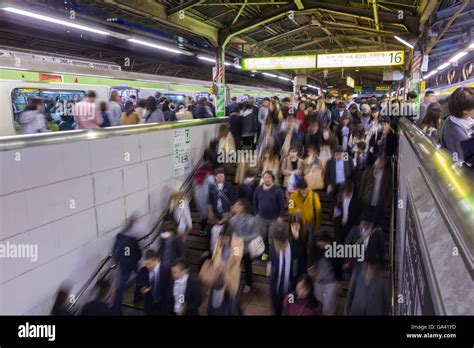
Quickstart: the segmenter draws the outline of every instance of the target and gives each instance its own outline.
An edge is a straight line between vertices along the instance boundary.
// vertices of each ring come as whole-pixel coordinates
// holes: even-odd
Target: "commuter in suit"
[[[290,242],[288,232],[286,228],[282,228],[275,225],[273,235],[273,242],[270,247],[270,253],[269,261],[267,264],[267,274],[270,278],[270,293],[275,314],[279,316],[282,312],[282,305],[284,297],[293,290],[297,279],[299,275],[298,268],[294,266],[298,264],[298,259],[301,255],[295,249],[296,244]]]
[[[170,272],[162,266],[160,256],[155,250],[150,249],[146,251],[144,261],[145,266],[140,270],[137,279],[137,286],[144,298],[144,307],[146,315],[163,315],[168,314],[167,302],[168,302],[167,290],[170,283]]]
[[[336,244],[343,243],[352,227],[353,227],[359,224],[360,215],[362,211],[362,202],[355,194],[353,181],[347,181],[344,185],[337,199],[337,203],[333,211]]]
[[[369,147],[373,147],[374,151],[373,155],[377,157],[384,156],[391,157],[395,154],[398,144],[398,138],[397,136],[390,126],[390,118],[386,116],[382,117],[380,122],[382,132],[374,133],[371,138],[369,143]]]
[[[209,190],[208,213],[209,219],[212,224],[222,224],[228,219],[230,210],[232,204],[235,199],[235,193],[231,183],[225,180],[225,172],[223,168],[217,168],[214,172],[215,181],[215,185],[210,185]]]
[[[373,316],[389,315],[390,311],[390,291],[388,281],[384,275],[384,269],[380,261],[379,251],[375,243],[369,243],[365,255],[365,259],[359,268],[354,270],[350,283],[347,297],[346,308],[347,315],[375,315]]]
[[[202,302],[201,284],[190,272],[189,264],[183,258],[178,258],[173,263],[171,271],[173,281],[170,288],[169,294],[170,298],[171,312],[172,313],[178,316],[194,316],[199,315],[199,308]]]
[[[96,287],[97,296],[96,299],[88,303],[82,308],[81,315],[84,316],[108,316],[119,315],[116,303],[114,303],[114,297],[111,284],[108,280],[101,280],[97,282]]]
[[[348,153],[343,151],[342,147],[338,147],[334,152],[334,156],[327,162],[325,170],[325,176],[324,180],[326,189],[328,194],[336,197],[341,188],[346,181],[350,180],[353,174],[354,170],[353,164],[349,157]]]
[[[381,266],[383,269],[385,260],[384,241],[382,230],[378,227],[374,226],[374,213],[369,209],[364,209],[364,210],[360,218],[360,224],[352,228],[344,243],[347,244],[356,244],[363,245],[364,257],[364,261],[367,257],[367,251],[370,247],[375,254],[376,260]],[[360,269],[361,263],[355,260],[351,280]],[[348,269],[348,264],[346,264],[345,269]]]
[[[161,262],[163,269],[165,269],[170,273],[172,264],[177,258],[181,258],[185,259],[187,251],[181,238],[177,234],[177,226],[175,221],[169,220],[165,220],[162,225],[160,234],[158,240],[158,252],[160,256]]]
[[[119,280],[116,294],[118,303],[121,303],[123,299],[123,294],[127,282],[133,272],[137,272],[138,263],[142,257],[142,253],[137,240],[132,234],[137,227],[137,219],[134,213],[129,219],[121,232],[117,234],[113,249],[113,257],[119,265]]]
[[[362,201],[365,208],[370,209],[375,217],[375,223],[380,224],[384,218],[385,212],[391,205],[392,201],[392,173],[389,157],[379,157],[372,166],[365,170],[362,176],[359,192],[359,197]]]

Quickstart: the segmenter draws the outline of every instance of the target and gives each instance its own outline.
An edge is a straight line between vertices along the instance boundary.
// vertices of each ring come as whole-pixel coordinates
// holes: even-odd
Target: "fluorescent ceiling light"
[[[63,25],[67,27],[75,28],[81,30],[87,31],[102,35],[111,35],[111,33],[107,31],[97,29],[83,25],[77,24],[72,21],[68,21],[62,20],[47,16],[42,15],[38,13],[35,13],[20,9],[11,7],[6,7],[2,10],[9,12],[25,16],[32,18],[37,19],[56,24]]]
[[[207,61],[215,64],[216,62],[217,61],[213,58],[198,55],[197,58],[201,60]],[[232,66],[238,69],[239,69],[243,68],[239,65],[236,65],[232,63],[228,62],[224,62],[224,65],[227,66]]]
[[[433,70],[435,71],[430,72],[424,77],[425,79],[430,77],[434,75],[439,71],[437,70]]]
[[[457,61],[461,58],[468,54],[469,53],[465,51],[461,51],[450,59],[449,62],[452,63]]]
[[[278,76],[278,79],[281,79],[286,81],[290,81],[291,79],[281,76]]]
[[[215,59],[203,56],[199,56],[199,54],[197,57],[198,59],[210,62],[215,63]]]
[[[440,71],[444,69],[450,65],[452,63],[447,62],[442,64],[437,68],[437,71]]]
[[[131,38],[127,41],[134,43],[162,50],[178,54],[183,54],[183,52],[179,50],[156,44],[151,43],[144,41],[139,40]]]
[[[470,49],[474,49],[474,42],[472,43],[471,43],[469,47]]]
[[[266,76],[273,77],[277,77],[277,75],[269,73],[263,72],[262,74]]]
[[[321,90],[324,92],[327,92],[327,90],[325,89]]]
[[[412,49],[414,49],[414,46],[401,38],[397,36],[394,36],[394,38],[398,40],[398,41],[411,48]]]

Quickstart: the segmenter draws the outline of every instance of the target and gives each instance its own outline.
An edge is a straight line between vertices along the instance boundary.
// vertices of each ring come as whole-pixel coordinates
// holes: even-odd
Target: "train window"
[[[121,98],[122,104],[125,104],[129,97],[133,95],[137,97],[138,100],[139,96],[139,89],[132,88],[126,87],[111,87],[109,91],[109,95],[114,91],[116,91]]]
[[[20,114],[24,111],[28,104],[28,101],[32,98],[39,97],[45,100],[45,113],[49,129],[53,131],[61,129],[59,126],[62,120],[62,116],[67,116],[71,113],[73,104],[84,98],[86,94],[85,91],[69,90],[43,89],[35,88],[14,88],[11,94],[13,112],[14,116],[15,128],[18,132],[20,127],[18,122]]]
[[[172,101],[172,103],[176,105],[181,104],[185,105],[185,97],[187,97],[183,94],[164,94],[164,96],[165,96]]]
[[[198,101],[202,99],[203,98],[207,99],[209,102],[210,98],[210,93],[200,92],[198,93],[196,93],[196,101]]]

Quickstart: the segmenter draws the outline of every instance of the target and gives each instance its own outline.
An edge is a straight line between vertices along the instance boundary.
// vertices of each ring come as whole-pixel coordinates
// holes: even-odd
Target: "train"
[[[52,110],[57,102],[69,102],[83,98],[88,90],[96,91],[98,101],[108,101],[112,91],[116,91],[124,98],[134,94],[138,98],[146,98],[159,92],[176,103],[185,102],[185,97],[189,96],[196,100],[205,97],[211,99],[211,81],[206,81],[124,71],[116,64],[99,61],[87,60],[64,56],[56,56],[45,53],[5,48],[0,48],[0,105],[2,109],[0,125],[0,136],[11,136],[19,133],[18,116],[25,108],[30,97],[42,97],[45,101],[47,114]],[[239,100],[245,96],[259,98],[275,96],[281,98],[292,95],[291,92],[275,88],[263,88],[229,84],[225,86],[228,99],[235,95]]]

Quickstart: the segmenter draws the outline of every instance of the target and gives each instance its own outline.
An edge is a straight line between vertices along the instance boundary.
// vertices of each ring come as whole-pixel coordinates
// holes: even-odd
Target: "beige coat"
[[[292,169],[290,157],[288,155],[282,162],[281,168],[281,172],[284,176],[283,187],[287,188],[288,186],[288,182],[292,172]],[[299,171],[299,175],[303,175],[304,167],[303,165],[304,163],[302,159],[298,157],[297,162],[297,171]]]
[[[227,263],[224,268],[224,281],[226,290],[230,296],[235,297],[238,291],[240,282],[241,262],[243,256],[244,248],[244,243],[243,238],[233,235],[231,241],[231,252],[230,257]],[[221,254],[222,250],[221,242],[221,238],[219,238],[216,244],[212,258],[212,261],[218,269],[222,263],[224,264]]]

